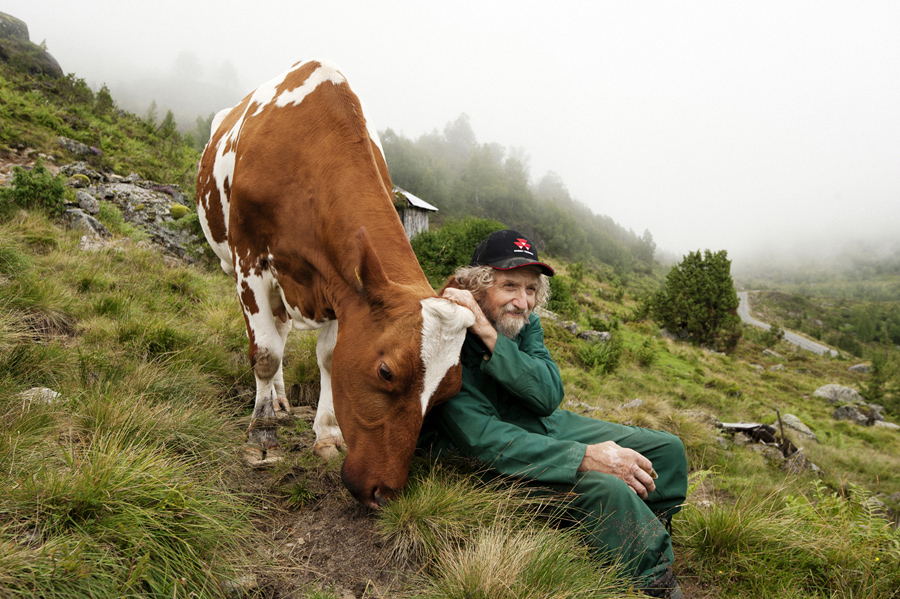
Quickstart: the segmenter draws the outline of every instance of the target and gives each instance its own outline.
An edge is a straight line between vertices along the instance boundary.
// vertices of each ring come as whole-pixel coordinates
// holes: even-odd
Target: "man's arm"
[[[463,369],[463,386],[461,392],[440,407],[440,427],[454,446],[465,454],[476,458],[503,474],[528,478],[547,483],[574,484],[577,476],[577,469],[583,460],[587,445],[578,442],[557,440],[542,434],[530,432],[520,427],[502,420],[491,402],[474,384],[469,373]]]
[[[522,400],[524,406],[538,415],[547,416],[559,407],[565,394],[559,371],[543,341],[543,332],[540,326],[526,325],[518,343],[499,335],[469,291],[446,286],[441,295],[472,311],[477,321],[468,330],[478,336],[488,350],[485,361],[481,366],[482,370],[510,392]]]
[[[522,405],[538,416],[548,416],[558,409],[564,397],[564,389],[558,368],[543,342],[543,331],[536,316],[522,331],[518,344],[505,337],[499,337],[493,355],[481,364],[482,371],[520,400]]]

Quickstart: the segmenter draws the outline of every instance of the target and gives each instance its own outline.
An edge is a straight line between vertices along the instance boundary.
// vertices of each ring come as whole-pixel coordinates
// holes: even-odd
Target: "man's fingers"
[[[637,481],[645,490],[644,494],[638,493],[642,498],[646,498],[646,495],[655,490],[655,484],[653,479],[649,473],[639,468],[635,468],[634,476]]]

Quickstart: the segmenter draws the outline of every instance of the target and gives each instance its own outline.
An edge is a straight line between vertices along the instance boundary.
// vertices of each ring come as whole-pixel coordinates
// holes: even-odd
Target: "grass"
[[[78,251],[78,236],[41,212],[22,210],[0,219],[0,486],[0,595],[15,597],[223,596],[229,580],[248,568],[266,568],[264,536],[254,528],[252,513],[264,500],[243,495],[234,455],[244,436],[235,419],[249,408],[230,399],[255,386],[246,358],[246,335],[231,280],[217,271],[165,265],[158,252],[117,240],[127,250]],[[662,338],[652,323],[624,318],[637,308],[636,293],[600,293],[603,284],[582,276],[575,296],[596,323],[617,320],[615,356],[589,349],[569,332],[545,321],[547,343],[561,367],[571,407],[608,420],[672,431],[684,440],[692,468],[707,474],[673,524],[678,575],[723,597],[897,597],[900,538],[865,502],[870,495],[900,493],[900,434],[873,429],[832,420],[833,406],[811,394],[824,383],[860,386],[866,376],[848,372],[849,361],[800,353],[781,341],[772,346],[783,358],[763,356],[764,340],[751,335],[728,357]],[[378,531],[398,559],[420,565],[422,575],[405,595],[423,597],[625,597],[631,592],[615,567],[591,559],[575,528],[561,530],[547,524],[554,503],[527,496],[520,487],[485,477],[456,462],[416,461],[407,490],[378,514]],[[775,407],[799,416],[818,436],[821,443],[805,442],[804,452],[824,473],[790,477],[758,453],[721,436],[700,413],[726,421],[775,422]],[[315,506],[319,491],[298,466],[303,455],[273,471],[278,495],[291,510]],[[308,390],[316,386],[315,336],[293,334],[289,340],[286,382]],[[39,385],[61,393],[53,403],[25,402],[19,393]],[[308,596],[339,596],[333,589],[316,587]],[[621,407],[637,398],[641,405]]]

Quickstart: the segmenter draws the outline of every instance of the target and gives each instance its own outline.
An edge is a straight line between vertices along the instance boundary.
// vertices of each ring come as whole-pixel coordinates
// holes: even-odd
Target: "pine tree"
[[[689,253],[681,263],[672,268],[667,277],[665,287],[654,296],[651,305],[651,312],[655,320],[673,332],[678,333],[685,332],[696,342],[728,351],[735,347],[741,335],[741,325],[737,310],[739,302],[730,272],[731,263],[725,250],[713,253],[706,249],[703,255],[698,251]]]

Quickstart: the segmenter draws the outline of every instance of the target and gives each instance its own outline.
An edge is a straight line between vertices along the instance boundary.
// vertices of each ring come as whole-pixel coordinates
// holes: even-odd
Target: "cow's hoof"
[[[276,413],[276,418],[280,419],[285,418],[289,418],[291,413],[291,406],[289,401],[284,395],[278,395],[273,403],[273,407]]]
[[[260,424],[259,418],[251,421],[250,429],[248,435],[248,443],[257,447],[264,452],[280,448],[279,447],[277,436],[277,427],[271,424]]]
[[[342,444],[340,440],[331,438],[315,442],[313,449],[314,454],[326,461],[329,461],[340,456],[340,448]]]
[[[241,462],[247,467],[256,470],[265,470],[284,459],[280,451],[272,450],[262,450],[258,447],[250,444],[246,444],[242,447]]]

